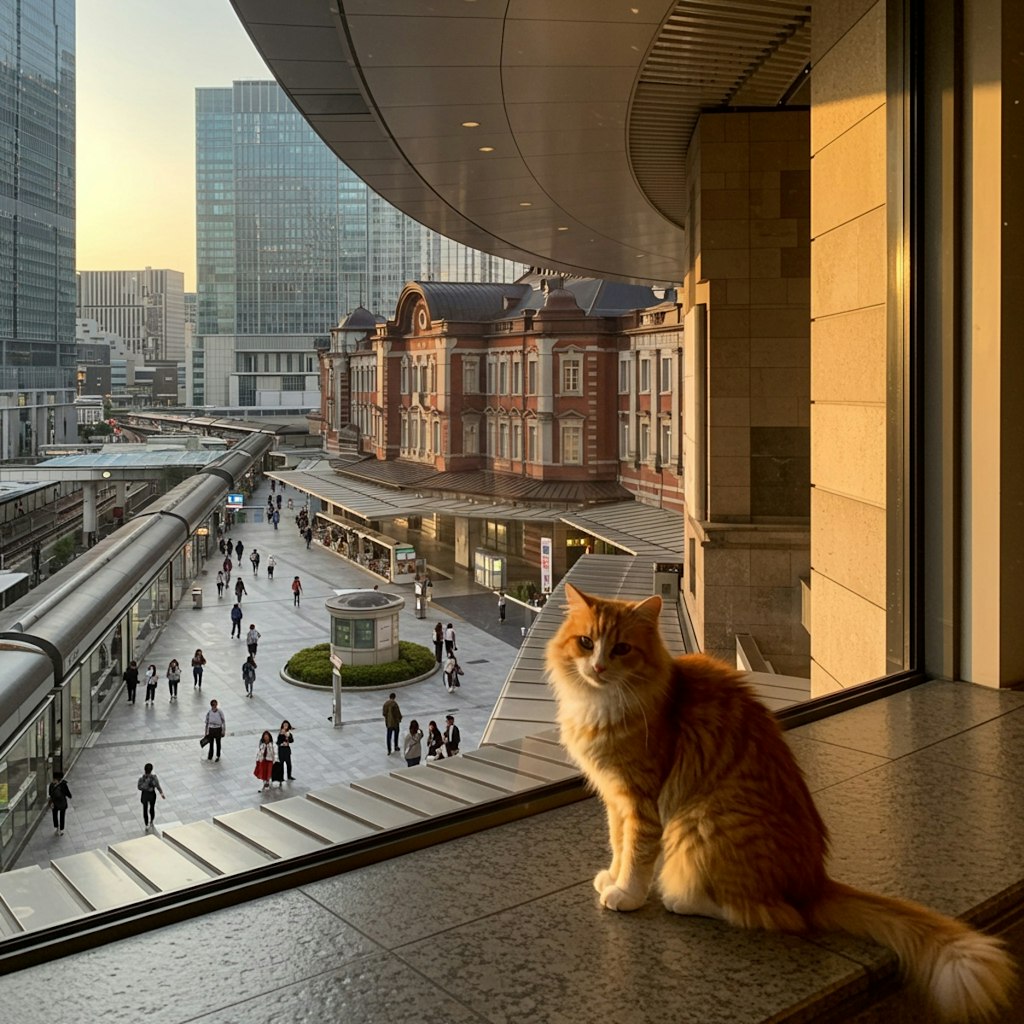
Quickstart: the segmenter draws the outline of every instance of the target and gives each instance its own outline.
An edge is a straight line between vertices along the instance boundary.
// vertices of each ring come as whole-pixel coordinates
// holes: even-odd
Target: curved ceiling
[[[400,0],[231,0],[240,18],[276,78],[314,129],[350,168],[396,207],[446,236],[501,257],[579,274],[667,285],[680,280],[684,261],[685,151],[700,109],[777,105],[806,64],[809,4],[787,0]]]

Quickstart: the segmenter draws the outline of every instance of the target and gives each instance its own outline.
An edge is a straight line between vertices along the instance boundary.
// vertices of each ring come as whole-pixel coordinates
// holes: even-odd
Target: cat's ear
[[[654,624],[658,622],[662,606],[662,600],[660,596],[655,595],[634,606],[634,615],[643,621]]]
[[[564,590],[568,603],[569,609],[578,610],[591,606],[591,600],[588,595],[571,584],[567,582],[564,585]]]

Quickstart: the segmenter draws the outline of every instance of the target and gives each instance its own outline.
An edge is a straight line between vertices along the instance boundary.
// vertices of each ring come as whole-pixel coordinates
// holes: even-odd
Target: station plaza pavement
[[[161,679],[155,706],[144,706],[144,686],[139,686],[136,705],[128,705],[123,692],[110,716],[71,768],[68,779],[72,795],[64,837],[55,836],[48,816],[40,823],[15,866],[48,865],[50,857],[99,848],[144,834],[137,780],[146,762],[152,762],[167,797],[156,806],[156,826],[186,823],[406,766],[401,754],[388,756],[381,708],[389,689],[343,694],[341,729],[330,723],[332,694],[294,686],[280,678],[280,670],[294,651],[329,640],[329,616],[323,604],[335,589],[379,586],[406,598],[399,625],[401,638],[431,647],[435,621],[455,624],[459,661],[465,671],[459,691],[447,694],[439,671],[419,683],[393,686],[403,715],[402,736],[414,717],[424,731],[431,718],[443,728],[445,715],[454,713],[464,751],[477,745],[517,653],[527,612],[510,603],[508,621],[499,625],[495,595],[459,570],[449,579],[436,578],[426,619],[416,619],[412,586],[389,584],[315,543],[307,548],[286,506],[277,532],[268,523],[247,523],[230,530],[232,540],[244,543],[240,569],[248,594],[243,597],[243,634],[253,622],[261,634],[253,699],[246,698],[240,672],[247,653],[244,640],[230,639],[232,595],[218,600],[215,580],[221,557],[216,552],[197,581],[203,588],[203,609],[195,609],[187,592],[140,663],[140,677],[149,663],[156,664]],[[261,795],[253,770],[261,730],[276,732],[283,718],[292,724],[294,781]],[[205,712],[214,697],[227,715],[222,760],[210,762],[199,744]],[[178,701],[170,703],[165,675],[171,657],[183,666]],[[193,687],[190,660],[196,648],[202,648],[207,661],[201,692]],[[300,607],[294,608],[289,584],[299,574],[304,588]],[[265,507],[271,486],[264,480],[249,502]],[[255,546],[261,554],[259,577],[255,577],[248,557]],[[266,560],[273,553],[277,561],[273,582],[266,577]],[[299,494],[290,488],[284,493],[298,504]]]

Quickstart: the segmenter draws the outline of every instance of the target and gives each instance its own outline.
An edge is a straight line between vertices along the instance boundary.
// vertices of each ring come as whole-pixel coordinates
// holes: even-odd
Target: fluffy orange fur
[[[704,655],[670,656],[657,629],[662,600],[656,597],[637,603],[590,596],[566,583],[567,615],[547,648],[547,666],[556,696],[562,739],[606,805],[612,863],[594,877],[602,906],[626,912],[644,904],[656,874],[662,902],[671,912],[717,917],[739,926],[799,932],[809,928],[841,930],[879,942],[895,950],[905,971],[926,990],[944,1021],[983,1019],[1007,1004],[1014,979],[1014,965],[997,940],[917,904],[860,891],[831,880],[824,869],[829,837],[799,768],[773,715],[758,701],[740,673]]]

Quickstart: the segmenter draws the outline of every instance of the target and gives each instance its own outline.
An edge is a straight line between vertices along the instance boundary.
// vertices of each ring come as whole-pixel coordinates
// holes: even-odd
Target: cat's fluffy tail
[[[881,896],[829,880],[821,897],[807,915],[809,923],[823,929],[844,931],[889,947],[896,953],[906,974],[927,993],[944,1021],[955,1022],[988,1019],[1009,1003],[1009,996],[1015,982],[1015,965],[998,939],[979,933],[962,922],[910,902]]]

